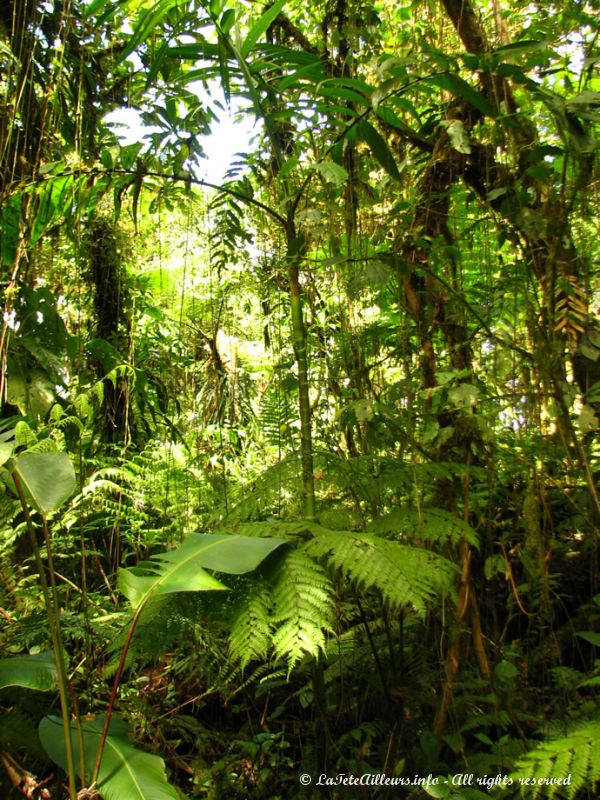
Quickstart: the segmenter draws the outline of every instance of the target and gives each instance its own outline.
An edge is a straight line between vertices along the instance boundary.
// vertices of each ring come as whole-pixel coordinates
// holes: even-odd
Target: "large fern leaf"
[[[385,602],[394,607],[412,606],[416,611],[423,613],[428,603],[442,594],[451,590],[456,569],[448,560],[427,550],[398,543],[367,534],[345,531],[329,531],[317,534],[306,546],[307,552],[318,558],[325,560],[328,566],[350,580],[359,590],[376,589],[380,591]]]
[[[450,512],[437,508],[429,508],[418,511],[414,510],[403,510],[395,511],[374,521],[370,527],[373,532],[382,533],[390,533],[403,536],[412,541],[423,541],[442,544],[446,543],[457,544],[462,537],[471,545],[477,547],[478,543],[478,537],[476,532],[469,524]]]
[[[253,586],[240,605],[232,626],[230,641],[230,655],[244,669],[253,659],[266,658],[271,648],[275,657],[286,661],[290,671],[305,654],[316,656],[325,650],[325,633],[331,629],[333,606],[333,586],[321,566],[301,550],[289,550],[277,561],[262,582]]]
[[[266,659],[271,645],[272,626],[271,621],[271,596],[270,587],[264,582],[254,582],[238,608],[232,624],[230,635],[230,656],[233,661],[239,663],[242,670],[252,661]]]
[[[273,590],[274,607],[273,622],[276,627],[273,637],[274,652],[278,657],[286,658],[290,669],[306,653],[316,656],[325,648],[324,630],[331,630],[333,588],[329,579],[319,564],[313,560],[300,550],[292,550],[286,554],[280,566]]]
[[[511,776],[514,782],[520,784],[530,797],[534,798],[540,795],[551,798],[559,791],[566,794],[569,799],[574,798],[579,790],[586,787],[593,789],[595,783],[600,781],[600,760],[598,756],[598,743],[600,739],[600,719],[581,726],[566,736],[545,741],[518,761],[515,770]],[[553,779],[567,781],[564,785],[549,782]]]

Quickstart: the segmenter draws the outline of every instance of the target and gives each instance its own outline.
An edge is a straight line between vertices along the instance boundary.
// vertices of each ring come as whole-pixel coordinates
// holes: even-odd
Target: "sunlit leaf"
[[[277,0],[259,19],[253,26],[248,33],[242,45],[241,51],[241,55],[246,58],[258,40],[266,31],[279,14],[285,4],[286,0]]]
[[[129,569],[121,569],[119,575],[119,586],[135,608],[144,605],[152,596],[189,591],[220,590],[228,588],[204,570],[209,569],[230,574],[242,574],[256,568],[271,552],[284,543],[284,540],[239,537],[230,535],[193,533],[188,536],[177,549],[156,554],[150,561]]]
[[[57,509],[72,495],[76,487],[75,473],[68,454],[64,452],[50,452],[48,453],[24,453],[15,459],[15,470],[37,508],[44,513],[48,513]]]

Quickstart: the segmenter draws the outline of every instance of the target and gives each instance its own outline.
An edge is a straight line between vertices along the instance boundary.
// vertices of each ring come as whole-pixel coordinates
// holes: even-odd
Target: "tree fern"
[[[286,661],[290,671],[305,654],[316,656],[326,648],[325,632],[330,631],[333,607],[333,586],[321,566],[300,549],[285,552],[284,556],[276,562],[263,582],[253,586],[240,605],[233,624],[230,640],[230,652],[232,657],[243,668],[255,658],[266,658],[271,648],[275,657]]]
[[[600,739],[600,720],[586,723],[566,736],[545,741],[517,762],[516,769],[511,777],[523,787],[527,786],[527,794],[534,798],[541,795],[551,798],[559,792],[565,792],[569,800],[574,797],[580,789],[586,788],[593,789],[595,783],[600,782],[600,761],[598,757],[598,743]],[[569,781],[566,786],[549,783],[552,779]]]
[[[333,606],[332,599],[332,585],[321,567],[300,550],[287,552],[278,571],[278,577],[273,589],[274,607],[273,621],[277,627],[272,638],[276,656],[287,658],[290,669],[306,653],[316,656],[325,646],[324,630],[330,630]]]
[[[450,591],[456,571],[454,566],[446,559],[432,552],[386,540],[372,535],[346,531],[329,531],[324,534],[318,533],[307,545],[307,552],[325,561],[329,567],[353,582],[359,590],[376,589],[380,591],[385,602],[393,607],[412,606],[416,611],[423,613],[427,604],[443,593]]]
[[[257,422],[266,442],[271,445],[277,447],[289,446],[290,442],[294,440],[294,424],[297,419],[297,411],[293,404],[289,391],[284,391],[276,383],[272,383],[264,393],[262,397],[260,412]]]
[[[239,498],[231,507],[224,520],[224,524],[231,524],[257,518],[263,518],[279,511],[282,504],[288,504],[300,495],[300,462],[297,455],[294,454],[268,468],[252,482],[242,487]],[[216,513],[211,521],[216,524],[220,518]]]
[[[372,532],[398,534],[407,538],[412,541],[423,541],[442,544],[446,543],[457,544],[462,537],[470,544],[476,547],[478,543],[478,537],[476,531],[467,523],[458,517],[442,509],[434,508],[428,508],[419,511],[411,510],[395,511],[374,521],[369,528]]]

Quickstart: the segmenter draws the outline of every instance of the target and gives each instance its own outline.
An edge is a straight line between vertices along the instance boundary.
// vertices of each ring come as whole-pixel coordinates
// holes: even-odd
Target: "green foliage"
[[[18,686],[41,691],[48,691],[56,687],[56,672],[54,656],[52,652],[46,652],[37,654],[14,656],[10,658],[0,660],[0,689],[10,686]]]
[[[157,756],[142,752],[131,745],[128,736],[128,728],[121,720],[113,719],[107,739],[96,789],[105,800],[148,800],[153,797],[157,800],[178,800],[178,793],[167,782],[163,760]],[[43,746],[55,763],[66,766],[66,760],[61,720],[49,715],[40,722],[39,733]],[[84,746],[86,770],[90,776],[93,765],[93,759],[99,743],[103,720],[99,718],[94,720],[81,722],[81,728]],[[76,764],[79,764],[79,742],[75,743]],[[72,725],[73,735],[78,730]]]
[[[275,549],[283,544],[283,540],[246,538],[217,534],[202,534],[198,533],[188,535],[177,549],[153,555],[151,561],[140,563],[137,567],[119,570],[119,588],[138,612],[155,596],[186,591],[200,591],[226,588],[222,583],[206,572],[206,568],[230,574],[238,575],[255,569],[261,561]]]
[[[448,543],[456,545],[462,538],[474,547],[478,547],[478,536],[471,526],[455,515],[441,509],[427,508],[420,511],[396,511],[374,520],[369,529],[377,533],[393,533],[401,537],[405,537],[412,541],[420,541],[442,545]]]
[[[230,653],[233,660],[239,663],[242,670],[254,659],[265,659],[272,648],[274,658],[285,660],[290,671],[305,654],[316,657],[326,649],[325,632],[331,631],[333,615],[333,586],[322,568],[301,550],[291,550],[275,561],[266,578],[257,582],[246,592],[233,620],[230,641]]]
[[[73,493],[76,487],[75,473],[68,454],[56,452],[52,453],[38,453],[26,452],[15,459],[15,470],[21,479],[34,504],[44,513],[48,513],[60,507]]]
[[[420,614],[424,614],[428,604],[446,593],[451,593],[454,578],[456,574],[455,567],[443,557],[429,551],[404,545],[374,536],[350,531],[327,531],[317,534],[306,546],[307,552],[315,557],[323,560],[332,570],[343,578],[351,581],[360,590],[376,589],[380,592],[384,602],[392,608],[412,607]]]
[[[165,763],[178,792],[206,800],[296,796],[299,764],[308,774],[509,774],[536,782],[503,793],[572,798],[595,794],[597,719],[598,578],[600,343],[598,324],[597,154],[600,99],[594,2],[540,4],[456,2],[355,3],[93,0],[87,3],[0,3],[0,250],[3,314],[0,341],[0,645],[6,654],[53,649],[55,655],[17,656],[0,661],[2,752],[28,770],[28,794],[59,796],[63,781],[37,746],[38,721],[55,760],[68,766],[70,800],[76,800],[74,764],[65,759],[70,719],[83,718],[88,784],[102,724],[116,707],[136,736],[165,760],[136,751],[123,722],[111,726],[98,788],[109,798],[176,796],[165,780]],[[223,96],[231,114],[255,121],[252,141],[242,141],[220,187],[202,180],[205,136],[220,115]],[[111,112],[124,109],[146,127],[124,140]],[[483,788],[442,786],[432,792],[447,797],[481,797]],[[56,673],[64,730],[48,718],[51,694]],[[572,777],[566,787],[542,782],[563,771]],[[235,344],[235,359],[220,352],[220,336]],[[59,667],[70,664],[68,694]],[[538,739],[539,719],[553,720]]]
[[[586,788],[593,791],[596,784],[600,779],[600,766],[597,759],[598,739],[600,735],[600,723],[593,721],[576,726],[568,735],[544,741],[518,761],[512,777],[528,790],[522,789],[523,794],[534,798],[539,796],[552,797],[566,793],[567,798],[574,798],[579,791]]]

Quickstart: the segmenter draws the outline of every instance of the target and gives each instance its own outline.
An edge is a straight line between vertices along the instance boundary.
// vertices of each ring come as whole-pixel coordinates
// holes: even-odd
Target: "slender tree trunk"
[[[288,212],[287,237],[287,252],[293,346],[298,372],[300,432],[303,514],[310,519],[315,518],[315,500],[312,432],[312,415],[309,390],[309,378],[306,325],[304,320],[302,290],[300,282],[300,266],[302,255],[302,244],[297,234],[293,217],[293,208]]]

